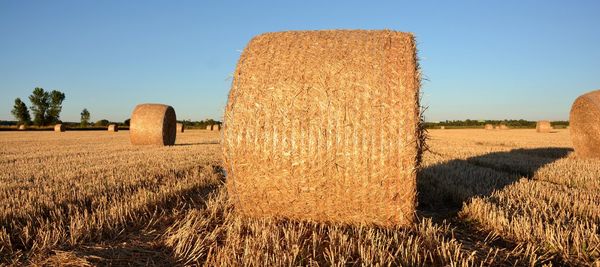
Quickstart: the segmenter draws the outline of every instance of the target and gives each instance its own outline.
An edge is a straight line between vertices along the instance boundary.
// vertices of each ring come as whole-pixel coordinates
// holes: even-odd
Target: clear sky
[[[179,119],[221,119],[233,72],[241,51],[252,37],[263,32],[290,30],[334,29],[389,29],[413,32],[417,37],[422,70],[427,80],[423,82],[424,105],[430,106],[425,116],[428,121],[452,119],[498,119],[511,118],[565,120],[574,99],[582,93],[600,88],[600,1],[417,1],[270,1],[16,1],[2,0],[0,4],[0,120],[12,120],[11,110],[16,96],[25,100],[35,86],[63,91],[66,95],[61,120],[79,121],[79,114],[84,107],[92,113],[92,120],[107,119],[114,121],[124,121],[137,103],[150,102],[166,103],[175,107]]]

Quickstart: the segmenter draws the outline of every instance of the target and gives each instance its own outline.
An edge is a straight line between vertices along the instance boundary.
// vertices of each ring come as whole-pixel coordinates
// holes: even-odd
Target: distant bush
[[[111,123],[107,120],[105,119],[101,119],[103,120],[100,120],[96,122],[95,122],[94,126],[107,126]]]

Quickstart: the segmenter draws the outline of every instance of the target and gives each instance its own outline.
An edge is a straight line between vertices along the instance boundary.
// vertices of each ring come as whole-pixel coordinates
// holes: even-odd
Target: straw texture
[[[177,133],[184,133],[184,124],[182,123],[177,123],[176,128],[177,126]]]
[[[572,106],[570,114],[570,125],[569,129],[576,155],[583,158],[600,158],[600,90],[596,90],[582,95],[576,99]]]
[[[54,131],[57,132],[64,132],[65,130],[65,128],[63,124],[56,124],[54,127]]]
[[[549,133],[553,129],[551,125],[550,121],[544,120],[542,121],[538,121],[536,124],[536,131],[539,133]]]
[[[118,125],[114,124],[110,124],[108,127],[108,131],[111,132],[118,132]]]
[[[239,60],[226,108],[223,134],[225,165],[228,176],[227,185],[231,198],[240,213],[255,217],[284,217],[294,219],[347,223],[352,224],[406,225],[412,222],[415,208],[416,174],[423,145],[419,101],[420,82],[414,37],[410,34],[392,31],[354,31],[334,30],[330,31],[305,31],[270,33],[255,37],[247,46]]]
[[[174,110],[171,106],[160,104],[141,104],[136,106],[131,116],[130,129],[130,139],[132,144],[137,145],[172,145],[175,143],[176,135],[176,115]]]

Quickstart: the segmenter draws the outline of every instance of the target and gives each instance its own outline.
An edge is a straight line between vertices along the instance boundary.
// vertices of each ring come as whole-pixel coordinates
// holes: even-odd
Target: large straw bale
[[[118,125],[114,124],[110,124],[108,127],[108,131],[111,132],[118,132]]]
[[[176,128],[177,126],[177,133],[184,133],[184,128],[185,128],[183,123],[177,123]]]
[[[485,124],[484,129],[489,130],[493,130],[494,128],[495,127],[491,124]]]
[[[583,158],[600,158],[600,90],[596,90],[585,94],[578,97],[573,104],[570,113],[570,125],[569,129],[576,155]]]
[[[539,120],[536,124],[536,131],[539,133],[550,133],[553,128],[551,125],[550,121],[544,120],[540,121]]]
[[[172,145],[175,143],[176,135],[176,114],[174,110],[171,106],[160,104],[141,104],[136,106],[131,116],[130,129],[130,139],[132,144],[137,145]]]
[[[255,37],[248,45],[241,56],[236,70],[226,109],[223,135],[225,164],[228,191],[238,211],[251,217],[284,217],[294,219],[348,223],[362,223],[382,225],[406,225],[413,221],[415,208],[416,174],[423,147],[419,103],[419,76],[415,42],[412,34],[392,31],[332,30],[270,33]]]
[[[54,127],[54,131],[57,132],[64,132],[65,130],[65,126],[62,124],[56,124]]]

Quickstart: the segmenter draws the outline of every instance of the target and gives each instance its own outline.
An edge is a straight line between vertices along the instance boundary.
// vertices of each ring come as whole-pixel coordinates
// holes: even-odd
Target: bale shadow
[[[477,196],[488,196],[494,192],[514,183],[523,178],[530,179],[535,175],[536,171],[548,164],[565,157],[573,150],[571,148],[549,147],[548,148],[516,149],[504,152],[495,152],[465,159],[455,159],[423,168],[418,174],[417,183],[418,204],[417,213],[425,217],[435,217],[446,218],[455,214],[461,207],[463,202]]]

